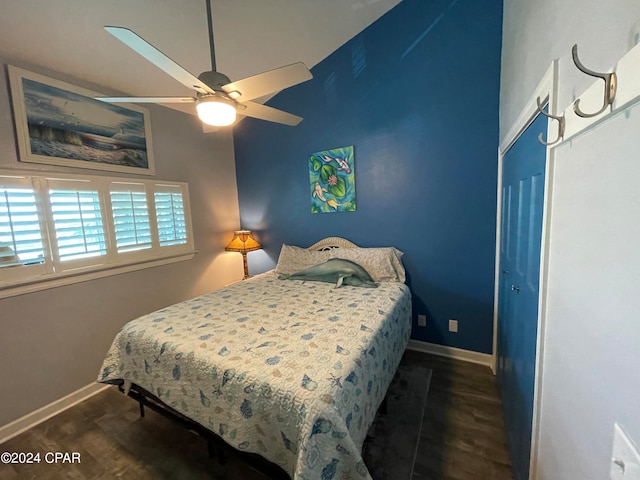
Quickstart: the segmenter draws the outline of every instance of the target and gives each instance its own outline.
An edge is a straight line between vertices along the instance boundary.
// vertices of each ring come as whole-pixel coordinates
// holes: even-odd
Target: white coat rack
[[[600,73],[592,70],[584,66],[578,56],[578,48],[575,44],[572,49],[572,56],[574,64],[580,71],[598,79],[569,106],[565,109],[562,115],[553,115],[545,112],[539,98],[537,99],[538,109],[541,113],[557,122],[557,135],[555,139],[544,141],[541,133],[538,138],[541,143],[548,146],[554,146],[573,137],[593,125],[601,121],[609,115],[623,110],[640,98],[640,43],[622,57],[610,72]],[[596,111],[584,111],[584,105],[595,106]]]

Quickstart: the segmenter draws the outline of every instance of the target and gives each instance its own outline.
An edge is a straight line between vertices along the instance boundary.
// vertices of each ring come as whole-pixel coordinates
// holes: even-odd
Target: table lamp
[[[243,279],[247,279],[249,276],[248,271],[247,252],[258,250],[262,248],[260,244],[253,238],[251,231],[245,230],[239,230],[234,232],[234,236],[230,243],[225,248],[226,251],[240,252],[243,257],[244,275]]]

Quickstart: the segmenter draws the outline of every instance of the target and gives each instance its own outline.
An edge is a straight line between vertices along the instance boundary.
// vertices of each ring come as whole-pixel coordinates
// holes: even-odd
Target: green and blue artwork
[[[324,213],[352,211],[356,211],[354,161],[354,146],[348,146],[314,153],[310,155],[309,164],[311,207],[311,213]]]

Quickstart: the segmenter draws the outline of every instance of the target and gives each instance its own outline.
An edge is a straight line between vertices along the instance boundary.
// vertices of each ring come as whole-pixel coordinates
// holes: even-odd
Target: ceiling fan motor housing
[[[197,78],[214,90],[218,91],[222,91],[222,86],[231,83],[231,80],[225,75],[219,72],[213,71],[208,71],[201,73]]]

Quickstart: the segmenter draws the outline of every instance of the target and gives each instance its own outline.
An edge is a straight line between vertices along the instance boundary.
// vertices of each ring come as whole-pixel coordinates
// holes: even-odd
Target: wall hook
[[[576,100],[573,105],[574,112],[580,117],[587,118],[596,116],[605,111],[606,108],[613,103],[616,94],[617,84],[617,76],[615,72],[611,73],[598,73],[587,68],[579,61],[577,50],[577,43],[572,48],[572,54],[573,60],[577,68],[584,73],[591,76],[602,79],[605,83],[604,94],[604,103],[600,110],[594,113],[586,113],[580,110],[579,105],[580,99]]]
[[[540,97],[537,97],[537,108],[540,113],[547,117],[558,121],[558,135],[555,141],[549,142],[545,142],[542,137],[542,133],[539,133],[538,138],[539,142],[546,146],[550,146],[555,144],[562,140],[565,132],[565,120],[564,116],[558,116],[545,112],[541,103]]]

